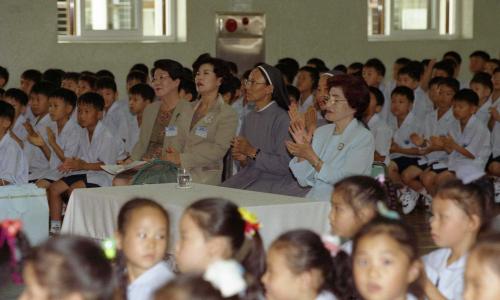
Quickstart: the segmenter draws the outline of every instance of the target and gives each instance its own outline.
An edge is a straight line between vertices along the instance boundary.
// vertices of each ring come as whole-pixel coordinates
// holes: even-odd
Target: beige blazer
[[[171,119],[168,126],[175,126],[178,134],[164,137],[163,152],[168,147],[172,147],[178,151],[183,153],[186,143],[187,137],[189,133],[190,124],[193,116],[193,107],[191,103],[181,99],[175,108]],[[132,151],[131,158],[134,160],[141,160],[145,154],[148,147],[155,122],[160,109],[161,101],[156,101],[145,108],[143,115],[143,119],[140,130],[139,139]]]
[[[237,114],[232,107],[226,104],[220,94],[216,103],[208,112],[205,117],[198,121],[189,132],[184,150],[181,154],[181,166],[189,170],[192,176],[193,182],[215,185],[220,185],[223,167],[223,158],[230,147],[230,142],[236,134],[238,119]]]

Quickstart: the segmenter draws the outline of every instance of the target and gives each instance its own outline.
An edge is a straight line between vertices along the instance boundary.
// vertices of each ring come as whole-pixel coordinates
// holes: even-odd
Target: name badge
[[[196,135],[202,138],[207,138],[208,132],[208,128],[204,126],[197,126],[195,129],[195,135]]]
[[[177,136],[178,132],[177,130],[177,126],[169,126],[165,127],[165,136],[170,137]]]

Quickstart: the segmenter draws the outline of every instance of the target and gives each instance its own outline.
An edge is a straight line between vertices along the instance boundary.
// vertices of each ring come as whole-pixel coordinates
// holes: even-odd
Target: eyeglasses
[[[245,79],[243,83],[246,86],[252,86],[258,84],[268,84],[265,82],[258,82],[254,80],[246,79]]]
[[[152,78],[152,82],[160,81],[164,81],[167,78],[172,78],[169,75],[165,74],[163,75],[159,75],[158,77],[154,77]]]
[[[329,96],[324,96],[324,100],[326,101],[328,105],[335,105],[342,102],[346,102],[349,100],[345,99],[341,99],[336,96],[327,95]]]

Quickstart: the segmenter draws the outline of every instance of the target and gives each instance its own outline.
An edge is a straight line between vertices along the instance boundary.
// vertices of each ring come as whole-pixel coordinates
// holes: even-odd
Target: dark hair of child
[[[58,88],[51,93],[49,97],[62,99],[65,103],[73,107],[73,109],[75,108],[77,100],[77,98],[76,94],[72,91],[68,89],[64,88]]]
[[[143,63],[136,63],[138,64],[134,64],[129,71],[129,72],[134,71],[139,71],[145,73],[143,74],[148,74],[149,72],[149,68]]]
[[[394,63],[398,65],[404,66],[410,63],[412,61],[408,58],[404,57],[399,57],[401,58],[397,58]]]
[[[295,77],[299,70],[300,66],[297,60],[293,58],[289,57],[285,57],[278,60],[278,64],[284,64],[290,67],[291,73],[293,74],[293,78]]]
[[[470,183],[466,184],[459,180],[454,180],[446,183],[439,187],[436,196],[442,199],[448,199],[454,201],[470,218],[473,214],[478,216],[481,224],[479,233],[487,232],[490,226],[494,213],[494,196],[495,198],[494,186],[492,180],[485,176]]]
[[[473,90],[469,89],[462,89],[457,92],[453,98],[453,101],[461,101],[469,103],[471,105],[478,106],[479,104],[479,100],[478,96]]]
[[[62,80],[70,80],[76,82],[78,82],[80,75],[80,73],[76,72],[66,72],[62,77],[61,81]]]
[[[135,70],[131,70],[127,75],[126,80],[128,82],[132,80],[136,80],[140,82],[141,83],[147,83],[147,73],[143,73],[142,71]]]
[[[100,70],[96,72],[96,76],[99,78],[108,77],[113,79],[114,81],[115,77],[114,74],[110,71],[106,69],[101,69],[103,70]]]
[[[448,58],[454,59],[453,60],[457,63],[455,64],[460,65],[462,62],[462,58],[460,54],[454,51],[448,51],[443,55],[443,59]]]
[[[32,81],[35,83],[37,83],[41,81],[42,79],[42,74],[40,71],[33,69],[27,69],[29,70],[25,70],[21,75],[21,79],[22,78],[26,80]]]
[[[103,111],[104,109],[104,101],[103,97],[99,94],[94,92],[88,92],[79,96],[78,100],[77,101],[77,105],[89,105],[93,107],[98,111]]]
[[[395,95],[400,95],[405,96],[412,104],[414,101],[414,94],[413,90],[405,86],[398,86],[392,91],[391,96],[391,97]]]
[[[197,99],[198,95],[198,93],[196,89],[196,85],[193,79],[189,79],[183,78],[179,86],[179,90],[183,90],[187,93],[192,95],[192,100],[190,101],[194,101]]]
[[[96,85],[97,77],[94,75],[89,74],[82,72],[78,80],[86,82],[90,86],[91,90],[96,90]]]
[[[263,290],[261,278],[265,270],[265,252],[262,240],[258,230],[249,238],[245,232],[246,221],[242,218],[237,205],[230,201],[219,198],[207,198],[196,201],[187,207],[186,212],[194,221],[207,238],[214,237],[228,237],[231,247],[232,257],[241,263],[248,275],[249,279],[247,293],[248,299],[254,299]]]
[[[383,93],[376,87],[368,86],[370,93],[374,95],[376,100],[377,106],[379,106],[383,107],[385,101]]]
[[[472,52],[469,57],[471,58],[474,57],[478,57],[484,60],[484,61],[488,61],[490,59],[490,55],[486,52],[481,50],[477,50],[477,51]]]
[[[61,84],[62,78],[65,73],[63,70],[59,69],[47,69],[42,75],[42,81],[46,81],[50,82],[56,86],[57,87],[59,87]]]
[[[346,66],[342,64],[340,64],[336,65],[333,69],[334,71],[338,71],[343,73],[346,74],[347,72],[347,68]]]
[[[41,81],[39,82],[34,84],[32,88],[31,93],[35,94],[44,95],[47,97],[51,96],[49,95],[58,87],[53,84],[49,82],[45,81]]]
[[[454,73],[455,66],[455,62],[453,60],[449,59],[445,59],[436,63],[433,68],[433,69],[440,70],[444,71],[447,75],[447,77],[453,77]]]
[[[348,69],[352,69],[354,71],[351,75],[360,76],[362,71],[363,65],[361,62],[352,62],[348,67]]]
[[[11,104],[4,101],[0,101],[0,118],[5,118],[9,120],[11,121],[9,122],[13,123],[15,116],[15,110],[13,106]],[[13,124],[11,124],[12,127]]]
[[[47,288],[50,294],[50,299],[62,299],[73,293],[78,293],[82,295],[84,300],[107,300],[113,298],[115,287],[115,280],[111,264],[106,257],[103,250],[91,240],[81,237],[61,235],[50,239],[34,249],[27,258],[25,263],[30,264],[33,268],[37,280],[42,286]]]
[[[383,75],[384,77],[386,72],[386,68],[385,66],[381,60],[377,58],[371,58],[365,62],[364,67],[369,68],[373,68],[377,73],[383,77]]]
[[[299,100],[300,98],[300,92],[295,86],[291,85],[287,85],[286,88],[289,96],[292,96],[294,99]]]
[[[231,75],[226,82],[223,83],[219,88],[219,93],[222,95],[228,93],[230,93],[230,98],[233,99],[236,93],[241,87],[241,81],[236,77]]]
[[[220,291],[215,288],[212,284],[205,280],[198,274],[180,274],[171,280],[165,285],[156,291],[154,299],[157,300],[226,300],[235,300],[240,299],[236,296],[230,297],[223,297]]]
[[[140,83],[135,85],[130,88],[129,93],[131,95],[140,95],[144,100],[148,101],[153,102],[155,98],[155,92],[153,88],[149,85],[144,83]]]
[[[316,90],[319,80],[319,73],[317,69],[313,67],[305,66],[301,68],[300,67],[299,72],[307,72],[310,76],[312,80],[312,89],[313,91]]]
[[[104,76],[106,77],[99,77],[96,83],[96,88],[97,90],[106,89],[113,90],[111,91],[116,92],[117,90],[117,86],[115,81],[113,78]]]
[[[443,81],[444,77],[437,76],[432,78],[431,78],[428,84],[429,86],[429,88],[435,85],[438,85]]]
[[[491,79],[491,75],[485,72],[477,72],[473,77],[470,82],[470,84],[474,83],[482,85],[487,88],[491,91],[493,91],[493,84]]]
[[[324,245],[322,239],[315,233],[309,230],[303,229],[299,229],[286,232],[278,237],[272,244],[270,248],[276,250],[285,252],[286,262],[288,267],[293,273],[298,274],[315,269],[321,272],[323,280],[317,292],[319,294],[323,291],[328,291],[334,294],[339,299],[353,299],[356,294],[352,274],[350,259],[348,254],[343,251],[339,251],[334,258]]]
[[[9,73],[7,69],[5,67],[1,66],[0,67],[0,78],[3,78],[5,81],[5,86],[8,83],[9,79]]]
[[[232,61],[226,61],[226,62],[231,73],[235,75],[238,74],[238,67],[236,63]]]
[[[311,64],[318,69],[321,68],[327,68],[325,62],[321,59],[314,57],[316,58],[310,58],[307,62],[306,64]]]
[[[296,72],[294,72],[292,67],[286,64],[280,63],[279,63],[274,66],[281,72],[283,76],[285,76],[288,82],[291,83],[292,83],[296,75]]]
[[[450,77],[446,78],[442,78],[439,82],[438,84],[441,85],[446,86],[452,89],[453,89],[454,93],[456,93],[459,91],[460,87],[460,83],[457,79]]]
[[[7,97],[11,98],[17,102],[22,106],[26,106],[28,103],[28,96],[25,92],[20,89],[16,88],[10,88],[5,92],[4,97]]]
[[[416,81],[420,81],[421,75],[423,72],[423,67],[420,62],[416,61],[411,61],[400,69],[398,73],[398,76],[403,75],[407,75],[412,79]]]

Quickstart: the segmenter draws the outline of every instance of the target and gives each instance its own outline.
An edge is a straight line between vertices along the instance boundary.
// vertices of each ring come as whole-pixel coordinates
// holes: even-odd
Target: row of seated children
[[[388,210],[383,204],[387,198],[383,183],[371,177],[357,176],[346,178],[337,183],[332,196],[329,220],[333,236],[322,237],[309,230],[297,229],[282,233],[271,244],[266,254],[260,232],[261,225],[255,215],[227,200],[215,198],[198,200],[187,207],[181,217],[178,225],[180,236],[176,243],[174,257],[167,254],[171,224],[168,212],[160,205],[152,200],[139,198],[128,201],[119,212],[115,242],[107,241],[105,251],[92,242],[82,238],[62,236],[53,238],[33,250],[27,257],[24,267],[25,290],[21,298],[51,296],[65,297],[71,295],[80,299],[245,299],[275,299],[279,300],[308,299],[330,300],[337,299],[446,299],[496,299],[500,298],[499,237],[489,226],[492,217],[493,187],[489,179],[474,177],[472,182],[452,181],[440,187],[432,203],[433,217],[430,222],[432,237],[439,249],[420,258],[417,236],[413,228],[400,219],[396,212]],[[106,258],[105,253],[116,259],[114,267]],[[115,257],[113,245],[117,246],[118,253]]]

